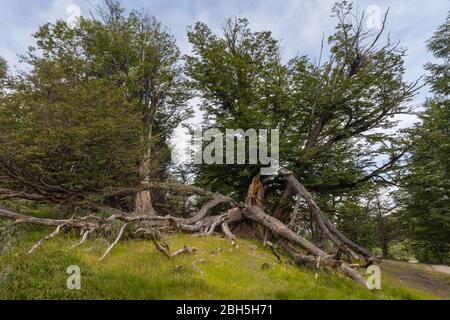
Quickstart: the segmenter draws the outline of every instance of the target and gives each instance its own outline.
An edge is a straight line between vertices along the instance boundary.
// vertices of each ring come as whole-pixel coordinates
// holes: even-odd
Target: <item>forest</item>
[[[195,254],[197,250],[186,235],[214,243],[211,237],[223,237],[231,248],[238,248],[245,238],[260,244],[278,261],[286,259],[319,273],[340,274],[366,289],[365,269],[386,260],[415,260],[421,263],[450,265],[450,12],[426,45],[435,59],[424,66],[424,76],[410,83],[405,79],[407,48],[390,37],[386,25],[391,13],[386,10],[379,30],[367,30],[365,14],[359,14],[350,1],[336,2],[330,14],[335,23],[334,34],[323,36],[319,59],[303,54],[287,58],[283,54],[283,44],[269,31],[252,31],[250,20],[230,17],[219,32],[201,21],[188,26],[186,37],[193,51],[182,53],[174,37],[161,21],[141,11],[123,7],[118,0],[106,0],[100,5],[92,7],[91,15],[80,17],[75,27],[62,20],[42,25],[33,35],[34,41],[20,57],[26,68],[16,71],[0,56],[0,254],[5,255],[15,248],[24,234],[37,232],[41,235],[26,249],[29,260],[59,236],[80,249],[94,239],[106,239],[107,244],[96,258],[102,261],[113,257],[119,244],[149,241],[163,258],[174,259],[178,256]],[[231,136],[232,148],[231,161],[225,161],[225,146],[211,148],[214,135],[194,143],[220,162],[193,161],[194,153],[183,164],[173,161],[174,148],[186,148],[174,139],[176,129],[181,127],[194,139],[194,131],[223,133],[233,130],[245,133]],[[262,141],[255,147],[248,133],[264,129],[273,133],[264,140],[274,139],[273,129],[279,132],[278,144],[262,150]],[[251,160],[252,154],[279,154],[277,171],[271,175],[261,174],[268,164]],[[415,125],[406,128],[398,127],[400,115],[417,116]],[[426,102],[417,107],[412,101],[421,90],[429,90]],[[167,239],[182,233],[183,244],[174,248]],[[189,123],[197,108],[202,112],[201,124]],[[202,260],[192,265],[200,274]],[[238,144],[248,152],[239,153]]]

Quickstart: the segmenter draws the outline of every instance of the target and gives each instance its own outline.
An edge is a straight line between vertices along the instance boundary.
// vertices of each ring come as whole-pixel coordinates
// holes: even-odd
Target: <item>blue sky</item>
[[[179,45],[183,52],[189,52],[189,45],[186,40],[186,27],[199,20],[208,23],[213,29],[219,29],[227,17],[247,17],[255,30],[271,30],[277,38],[282,40],[284,57],[288,58],[298,54],[307,54],[313,58],[318,56],[322,34],[331,34],[335,21],[330,16],[330,9],[335,0],[165,0],[122,0],[123,5],[128,8],[143,9],[155,16],[176,36]],[[426,48],[426,41],[444,20],[450,5],[449,0],[430,0],[426,1],[412,0],[388,0],[380,1],[353,1],[360,12],[365,11],[371,6],[376,5],[383,11],[389,7],[391,11],[387,27],[393,40],[400,40],[403,46],[408,48],[407,67],[407,78],[412,80],[423,74],[423,65],[432,59]],[[87,0],[0,0],[0,54],[12,64],[17,64],[17,54],[24,53],[29,45],[34,44],[31,35],[39,26],[48,21],[53,21],[59,18],[68,19],[70,15],[66,10],[72,5],[77,5],[81,10],[82,15],[88,15],[91,7]],[[90,0],[92,4],[98,0]]]
[[[283,57],[287,59],[298,54],[307,54],[313,59],[318,57],[322,35],[329,35],[333,30],[336,21],[330,17],[330,10],[335,0],[149,0],[122,0],[123,5],[128,8],[142,9],[159,19],[175,36],[183,53],[189,53],[190,47],[186,40],[186,27],[197,21],[206,22],[212,29],[219,30],[227,17],[244,17],[248,18],[254,30],[271,30],[277,38],[282,41]],[[390,14],[386,29],[394,40],[400,40],[403,47],[408,48],[406,79],[413,81],[425,73],[422,65],[434,59],[426,49],[426,42],[432,35],[439,25],[443,23],[450,8],[450,0],[430,0],[426,1],[412,0],[362,0],[353,2],[360,13],[364,11],[370,15],[374,6],[383,12],[390,6]],[[11,66],[18,65],[17,55],[25,52],[28,46],[33,44],[32,33],[36,31],[39,25],[58,19],[69,19],[70,15],[68,8],[72,5],[79,6],[82,15],[87,15],[92,8],[87,0],[15,0],[0,0],[0,55],[6,59]],[[420,104],[429,95],[425,87],[413,103]],[[403,126],[411,125],[416,119],[403,117]],[[98,0],[90,0],[92,4]]]

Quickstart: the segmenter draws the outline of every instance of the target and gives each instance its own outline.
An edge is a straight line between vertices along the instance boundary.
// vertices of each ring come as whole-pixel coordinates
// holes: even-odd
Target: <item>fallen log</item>
[[[212,235],[216,230],[220,230],[235,246],[237,237],[231,230],[230,225],[249,225],[266,234],[270,232],[290,257],[298,263],[317,269],[332,268],[345,275],[361,285],[365,286],[365,281],[359,273],[345,262],[341,260],[339,254],[331,255],[313,243],[292,230],[277,218],[266,213],[263,208],[263,187],[258,178],[254,178],[252,183],[246,203],[237,203],[232,198],[219,194],[210,192],[198,187],[174,184],[152,182],[137,188],[142,191],[156,188],[183,193],[191,193],[210,199],[191,218],[182,218],[168,215],[164,216],[132,215],[115,208],[109,208],[97,203],[83,203],[85,209],[92,211],[112,212],[110,216],[105,217],[92,214],[82,217],[74,217],[70,219],[55,219],[39,218],[13,212],[9,209],[0,207],[0,217],[16,221],[18,223],[28,223],[38,225],[56,227],[56,230],[36,244],[31,251],[36,250],[44,241],[52,239],[63,229],[80,229],[82,237],[81,241],[72,247],[77,247],[84,243],[89,235],[97,231],[106,230],[112,223],[119,221],[123,223],[115,240],[108,248],[100,259],[104,259],[121,239],[126,228],[131,224],[136,224],[139,232],[152,239],[156,247],[161,253],[170,258],[183,253],[194,253],[195,248],[185,247],[171,254],[167,245],[149,231],[149,228],[158,231],[178,231],[194,233],[201,235]],[[279,202],[277,208],[285,207],[293,191],[303,198],[310,208],[317,223],[322,230],[337,246],[337,252],[350,255],[354,258],[358,258],[357,253],[362,255],[368,263],[377,262],[373,254],[345,237],[323,214],[311,195],[289,170],[282,169],[279,173],[287,179],[288,185]],[[103,196],[120,195],[136,192],[136,188],[123,188],[114,190],[107,190],[102,193]],[[220,205],[226,205],[228,209],[226,213],[214,216],[209,215],[210,211]],[[306,252],[299,252],[297,247]],[[265,239],[265,243],[271,243]],[[274,251],[274,245],[270,246]]]
[[[330,222],[324,215],[316,203],[312,196],[301,183],[297,180],[292,172],[286,169],[280,169],[280,175],[285,176],[289,183],[294,189],[306,202],[310,208],[312,213],[316,219],[317,222],[322,230],[330,240],[338,246],[338,248],[355,259],[359,258],[354,252],[361,254],[366,259],[368,264],[375,263],[379,263],[379,259],[368,250],[358,245],[349,239],[338,230],[333,223]]]
[[[367,287],[364,278],[357,272],[342,261],[335,259],[319,248],[307,240],[292,231],[285,225],[275,218],[267,214],[260,208],[256,206],[252,206],[243,211],[244,216],[254,221],[259,223],[270,230],[274,234],[283,239],[280,241],[285,250],[296,262],[320,269],[320,264],[334,268],[339,272],[344,274],[362,286]],[[308,256],[301,254],[294,250],[290,245],[292,243],[299,246],[313,255]]]
[[[329,255],[314,257],[316,256],[310,256],[304,255],[298,252],[285,240],[281,240],[280,243],[284,249],[293,260],[301,265],[305,265],[318,270],[321,270],[321,266],[330,267],[347,276],[363,287],[368,288],[365,280],[361,274],[344,262],[334,259]]]

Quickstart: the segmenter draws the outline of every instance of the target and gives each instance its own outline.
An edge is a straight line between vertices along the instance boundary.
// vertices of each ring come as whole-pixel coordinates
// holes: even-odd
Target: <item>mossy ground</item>
[[[239,249],[234,249],[227,240],[217,237],[195,237],[188,235],[178,235],[167,238],[171,250],[179,249],[185,245],[198,247],[198,252],[193,255],[182,255],[170,260],[157,251],[150,241],[121,241],[104,261],[98,260],[107,246],[106,242],[98,239],[86,242],[82,247],[70,250],[70,246],[77,242],[80,238],[66,235],[47,242],[30,256],[25,255],[34,243],[43,236],[43,231],[30,231],[13,250],[0,256],[0,299],[434,299],[434,296],[402,286],[388,275],[382,277],[382,290],[370,291],[360,287],[341,275],[322,273],[316,278],[315,271],[285,263],[279,263],[274,255],[260,244],[249,240],[239,240]],[[78,265],[81,270],[81,290],[68,290],[66,284],[69,275],[65,272],[70,265]],[[198,266],[204,274],[193,269],[192,263],[204,259]],[[270,264],[269,268],[263,269],[262,264]]]

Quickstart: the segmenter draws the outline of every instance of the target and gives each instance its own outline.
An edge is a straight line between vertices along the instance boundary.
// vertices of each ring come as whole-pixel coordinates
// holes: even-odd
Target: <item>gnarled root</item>
[[[184,246],[184,248],[178,250],[172,253],[170,253],[170,251],[169,246],[165,243],[161,241],[160,237],[156,232],[143,228],[138,228],[140,229],[136,230],[135,234],[142,233],[150,238],[154,243],[157,250],[170,259],[181,254],[185,253],[189,253],[191,254],[197,252],[198,249],[194,247],[190,247]]]

